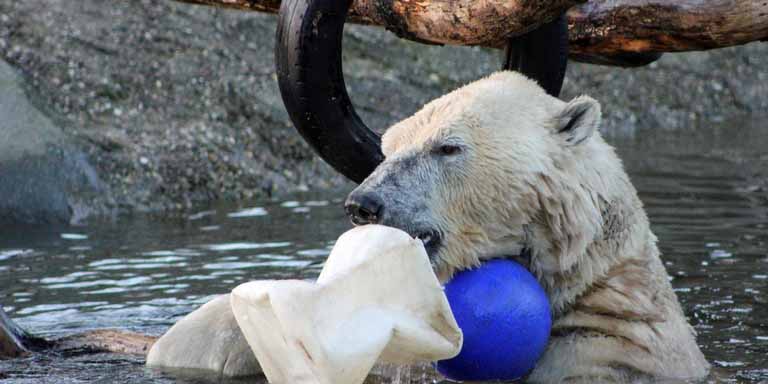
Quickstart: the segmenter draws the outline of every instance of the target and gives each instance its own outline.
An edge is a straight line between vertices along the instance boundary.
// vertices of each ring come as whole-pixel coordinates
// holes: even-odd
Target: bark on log
[[[594,0],[572,9],[568,12],[571,49],[582,55],[605,55],[610,56],[635,53],[690,51],[704,50],[744,44],[768,39],[768,1],[764,0]]]
[[[9,318],[0,306],[0,360],[25,356],[32,352],[50,350],[66,353],[90,353],[109,352],[123,354],[146,355],[157,337],[144,335],[132,332],[113,330],[98,330],[81,333],[54,340],[46,340],[30,335]]]
[[[147,354],[158,337],[131,332],[118,330],[103,329],[101,330],[95,330],[68,336],[54,340],[51,344],[51,348],[66,353],[72,351],[82,353],[83,351],[96,353],[105,352],[145,356]]]
[[[403,38],[430,44],[503,46],[505,39],[512,36],[520,35],[556,18],[573,5],[585,2],[587,0],[486,0],[482,1],[470,0],[354,0],[348,15],[348,20],[357,23],[382,26]],[[279,11],[281,0],[176,0],[181,2],[217,6],[228,8],[275,13]]]
[[[404,38],[427,43],[459,45],[477,45],[499,48],[503,47],[507,38],[523,34],[552,19],[571,6],[568,17],[572,58],[582,61],[616,65],[641,65],[654,61],[660,53],[711,49],[743,44],[754,41],[768,40],[768,2],[764,0],[591,0],[583,4],[582,0],[355,0],[348,19],[353,22],[383,26]],[[275,12],[279,10],[280,0],[175,0],[182,2],[264,12]]]

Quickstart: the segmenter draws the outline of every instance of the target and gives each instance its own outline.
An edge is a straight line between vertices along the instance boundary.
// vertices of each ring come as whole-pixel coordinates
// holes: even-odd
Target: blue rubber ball
[[[445,287],[445,292],[456,320],[464,335],[463,347],[457,357],[437,362],[437,370],[449,379],[462,381],[515,380],[530,372],[546,348],[551,328],[551,312],[546,294],[533,275],[518,263],[508,260],[493,260],[485,263],[478,268],[458,273]]]

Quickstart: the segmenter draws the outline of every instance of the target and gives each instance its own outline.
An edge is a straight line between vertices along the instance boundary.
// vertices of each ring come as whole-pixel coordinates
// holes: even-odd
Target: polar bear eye
[[[459,154],[462,150],[462,149],[459,145],[443,144],[445,145],[441,145],[438,149],[438,153],[442,155],[449,156],[455,155]]]

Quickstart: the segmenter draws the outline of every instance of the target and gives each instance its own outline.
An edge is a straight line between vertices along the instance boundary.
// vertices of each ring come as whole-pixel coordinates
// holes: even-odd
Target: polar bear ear
[[[556,131],[559,135],[563,135],[565,142],[574,146],[586,141],[599,127],[601,120],[601,108],[599,103],[594,99],[588,96],[580,96],[567,103],[556,119]]]

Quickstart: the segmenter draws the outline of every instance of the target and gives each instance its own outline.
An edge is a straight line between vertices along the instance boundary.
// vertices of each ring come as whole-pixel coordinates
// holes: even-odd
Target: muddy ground
[[[181,4],[168,0],[30,0],[20,1],[0,0],[0,56],[11,67],[0,71],[0,100],[20,107],[6,108],[0,127],[0,153],[15,154],[0,157],[0,179],[6,179],[0,191],[0,222],[78,221],[90,215],[128,211],[178,209],[217,199],[243,200],[301,190],[343,187],[347,182],[316,157],[291,126],[279,96],[273,65],[275,16]],[[606,135],[629,135],[650,127],[658,135],[681,128],[766,115],[768,104],[768,43],[756,43],[745,46],[706,52],[665,55],[660,61],[642,69],[624,69],[571,63],[562,98],[588,93],[602,102],[606,120],[603,131]],[[364,121],[379,130],[415,111],[424,102],[500,67],[500,52],[476,48],[435,47],[404,41],[380,29],[350,25],[345,36],[345,69],[348,89]],[[34,158],[19,147],[36,147]]]

